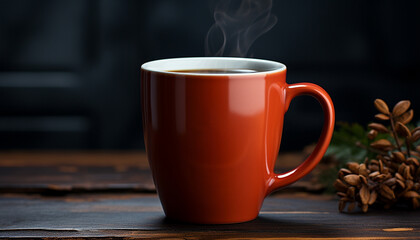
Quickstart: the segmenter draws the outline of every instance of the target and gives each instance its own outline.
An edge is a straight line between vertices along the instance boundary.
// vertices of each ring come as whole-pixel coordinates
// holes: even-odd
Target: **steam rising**
[[[255,40],[260,36],[271,29],[277,23],[277,18],[271,14],[272,0],[220,0],[215,10],[214,15],[215,22],[209,30],[206,37],[205,44],[207,56],[232,56],[245,57],[249,49]]]

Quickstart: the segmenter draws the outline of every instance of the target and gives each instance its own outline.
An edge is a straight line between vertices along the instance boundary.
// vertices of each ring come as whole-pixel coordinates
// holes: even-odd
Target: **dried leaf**
[[[397,162],[404,162],[405,160],[405,155],[403,153],[396,151],[398,152],[393,152],[392,154],[394,158],[395,159],[399,161]]]
[[[368,134],[367,137],[368,135],[368,139],[372,140],[375,139],[378,133],[376,130],[372,129],[371,129]]]
[[[391,178],[387,179],[385,182],[384,180],[384,184],[388,185],[389,186],[395,185],[395,184],[397,180],[396,178]]]
[[[384,174],[380,174],[374,177],[375,182],[376,181],[380,181],[379,182],[387,178],[388,177]]]
[[[352,201],[354,202],[349,203],[348,208],[347,207],[348,212],[352,212],[355,208],[356,204],[356,202]]]
[[[339,201],[339,211],[342,212],[343,212],[343,211],[346,206],[346,201],[344,201],[343,199]]]
[[[376,201],[377,197],[377,192],[373,190],[370,194],[370,198],[369,199],[368,204],[371,205]]]
[[[379,160],[379,170],[382,174],[384,172],[384,168],[382,160]]]
[[[417,127],[412,130],[412,134],[416,131],[420,130],[420,127]]]
[[[344,174],[345,175],[353,173],[349,170],[345,168],[341,168],[339,171],[339,172],[343,172]]]
[[[410,140],[411,142],[415,142],[419,140],[420,138],[420,130],[417,130],[412,132],[412,136]]]
[[[412,164],[416,165],[414,166],[419,166],[419,162],[418,159],[414,158],[415,157],[411,157],[407,159],[407,163]]]
[[[337,196],[342,197],[347,197],[347,194],[342,192],[337,192]]]
[[[403,190],[405,187],[405,183],[401,180],[397,179],[396,181],[400,186]]]
[[[349,174],[344,177],[345,182],[353,186],[356,186],[360,184],[360,179],[358,175],[354,174]]]
[[[367,126],[371,129],[373,129],[381,133],[386,133],[390,131],[382,124],[378,123],[371,123]]]
[[[355,162],[351,162],[347,163],[347,166],[350,171],[355,174],[359,174],[359,164]]]
[[[415,165],[411,164],[407,165],[410,167],[410,171],[411,175],[413,175],[416,169]]]
[[[389,111],[388,105],[382,100],[380,99],[376,99],[374,102],[374,104],[378,111],[382,112],[384,114],[389,115],[390,112]]]
[[[349,187],[347,191],[347,196],[350,198],[354,198],[355,196],[355,187]]]
[[[375,117],[379,120],[385,120],[383,121],[388,120],[390,119],[389,116],[388,116],[384,114],[380,113],[381,114],[376,114]]]
[[[404,174],[404,172],[406,165],[407,164],[403,163],[399,166],[398,171],[398,173],[403,176]]]
[[[338,179],[340,179],[344,181],[344,174],[341,172],[339,172],[338,175]]]
[[[367,157],[365,157],[364,164],[367,166],[369,162],[369,158]]]
[[[405,181],[404,177],[399,173],[395,173],[395,177],[400,180],[403,181]]]
[[[405,124],[409,123],[412,120],[413,116],[413,110],[411,110],[403,114],[399,117],[398,117],[396,121]]]
[[[379,171],[379,169],[378,165],[371,165],[373,164],[369,165],[369,170],[372,172]]]
[[[367,178],[365,176],[361,175],[359,175],[359,177],[362,183],[363,182],[364,184],[368,184]]]
[[[368,205],[367,204],[362,206],[362,210],[365,214],[368,210]]]
[[[414,185],[413,181],[411,180],[406,180],[406,183],[405,181],[406,186],[405,190],[407,191],[412,189]]]
[[[342,192],[347,192],[347,190],[348,186],[339,179],[336,179],[333,185],[337,191]]]
[[[395,198],[395,195],[391,188],[390,189],[387,185],[383,184],[380,187],[380,192],[381,196],[382,196],[387,199],[392,200],[396,199]]]
[[[420,196],[417,192],[413,191],[409,191],[405,192],[403,196],[406,198],[416,198]]]
[[[413,209],[416,209],[420,207],[420,206],[419,202],[417,198],[412,198],[412,201]]]
[[[393,146],[391,142],[385,139],[381,139],[379,140],[374,142],[370,144],[371,147],[379,149],[386,149],[393,148]]]
[[[359,165],[359,174],[364,176],[368,176],[368,171],[366,167],[366,164],[363,163]]]
[[[410,167],[408,166],[406,166],[404,170],[404,171],[403,175],[405,179],[409,180],[413,180],[413,178],[410,172]]]
[[[371,178],[373,178],[381,174],[380,173],[379,171],[376,171],[369,174],[370,179]]]
[[[396,127],[396,129],[399,135],[407,138],[411,138],[411,131],[408,129],[409,128],[400,122],[397,122]]]
[[[368,204],[370,196],[370,194],[369,190],[367,186],[363,184],[362,189],[361,187],[359,194],[360,194],[360,198],[363,205]]]
[[[411,103],[407,100],[405,100],[398,102],[394,107],[392,113],[394,117],[397,117],[401,115],[406,112],[409,108]]]

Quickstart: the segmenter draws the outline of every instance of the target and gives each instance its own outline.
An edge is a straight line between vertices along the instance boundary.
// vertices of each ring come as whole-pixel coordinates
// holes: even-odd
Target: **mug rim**
[[[234,75],[236,76],[268,74],[281,72],[287,69],[285,65],[276,61],[252,58],[232,57],[181,57],[177,58],[173,58],[154,60],[145,63],[141,65],[141,70],[152,72],[174,75],[210,76],[230,76]],[[213,69],[227,68],[232,68],[255,69],[260,68],[262,69],[255,72],[227,73],[204,73],[182,72],[174,72],[178,70]],[[239,67],[239,64],[243,64],[243,67]],[[196,67],[201,64],[202,68]],[[190,63],[190,67],[186,66]]]

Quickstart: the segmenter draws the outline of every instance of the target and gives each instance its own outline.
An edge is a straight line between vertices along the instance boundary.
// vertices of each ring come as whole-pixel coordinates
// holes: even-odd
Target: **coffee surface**
[[[175,70],[171,70],[167,72],[187,73],[192,73],[211,74],[231,74],[250,73],[254,73],[259,72],[259,71],[252,69],[238,69],[229,68],[225,69],[193,69]]]

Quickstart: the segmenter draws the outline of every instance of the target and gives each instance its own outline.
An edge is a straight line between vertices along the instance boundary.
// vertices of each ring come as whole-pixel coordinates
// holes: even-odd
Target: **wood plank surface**
[[[144,192],[156,192],[151,175],[146,155],[144,152],[108,152],[100,151],[82,152],[62,151],[38,152],[34,151],[22,152],[11,152],[0,152],[0,192],[5,193],[28,193],[61,194],[79,192],[113,192],[117,191]]]
[[[30,151],[11,151],[9,152],[0,152],[0,193],[41,193],[47,195],[52,195],[74,193],[109,192],[155,192],[155,188],[153,182],[145,152],[140,151],[126,152],[94,151],[85,152],[59,151],[42,152]],[[302,162],[305,156],[304,153],[284,153],[279,156],[276,167],[276,172],[284,172],[294,168]],[[286,191],[309,191],[316,192],[323,188],[312,181],[311,174],[300,181],[290,186]]]
[[[330,197],[305,195],[278,195],[267,198],[257,219],[246,223],[222,225],[195,225],[168,221],[164,216],[160,203],[155,194],[93,194],[71,195],[60,197],[45,197],[34,195],[29,196],[13,194],[2,194],[0,198],[0,238],[104,238],[117,239],[146,238],[217,239],[281,238],[314,238],[337,239],[349,238],[370,239],[407,239],[420,237],[420,223],[419,212],[402,209],[386,211],[374,210],[366,214],[357,213],[351,214],[337,213],[337,199]]]
[[[384,211],[379,209],[369,209],[369,213],[340,214],[337,210],[337,199],[332,196],[324,196],[296,192],[300,190],[316,192],[319,186],[314,185],[311,175],[274,195],[267,198],[257,219],[247,223],[224,225],[194,225],[169,221],[165,218],[159,201],[156,195],[145,152],[22,152],[0,152],[0,238],[79,239],[241,239],[259,238],[278,239],[286,238],[305,239],[309,238],[336,239],[420,239],[420,212],[407,209],[397,209]],[[293,168],[303,161],[307,153],[280,154],[276,167],[276,172],[283,172]]]

